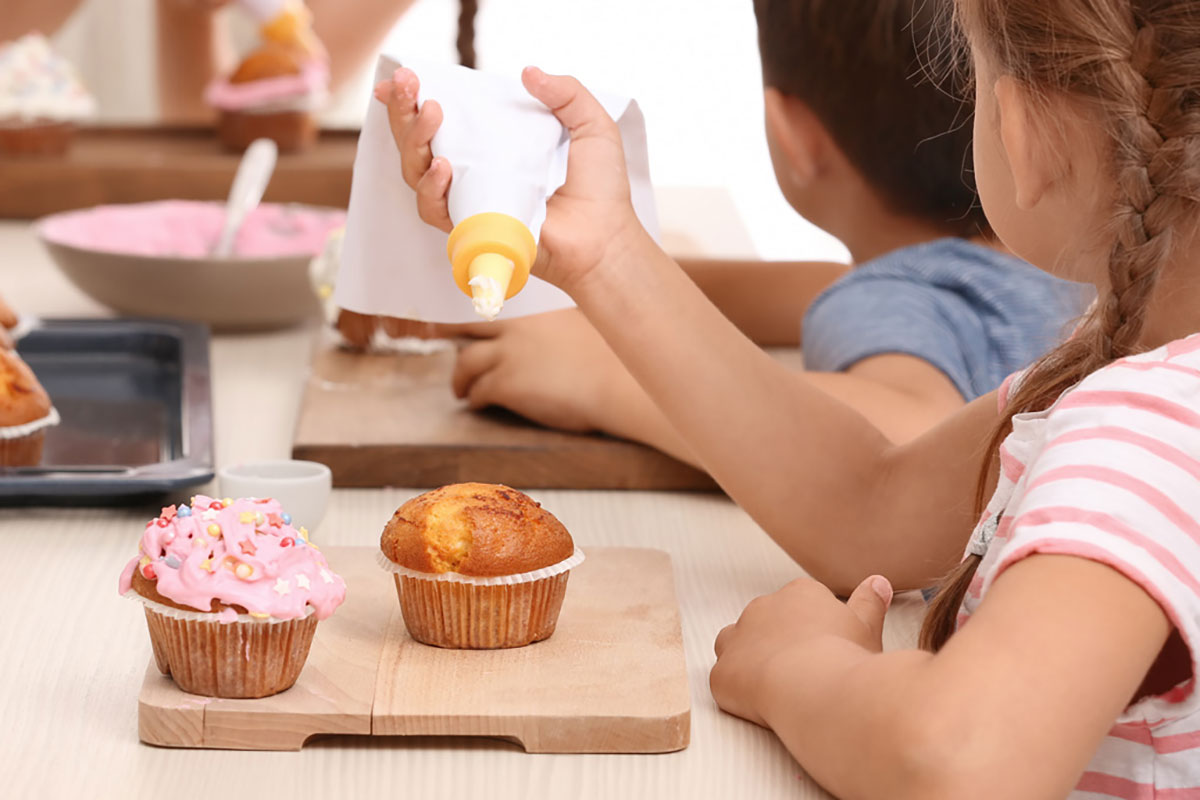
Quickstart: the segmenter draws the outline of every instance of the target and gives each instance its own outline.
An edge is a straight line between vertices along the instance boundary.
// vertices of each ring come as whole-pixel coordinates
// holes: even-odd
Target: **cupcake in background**
[[[257,50],[248,55],[228,78],[215,81],[206,89],[205,100],[220,113],[217,125],[218,138],[227,149],[239,153],[257,138],[268,138],[275,141],[281,153],[299,152],[312,146],[319,132],[314,114],[327,102],[330,76],[325,60],[300,48],[269,40]]]
[[[59,423],[59,417],[47,394],[28,365],[12,350],[0,349],[0,467],[37,466],[41,461],[46,429]]]
[[[37,156],[58,156],[66,152],[73,137],[76,124],[93,116],[96,109],[94,98],[87,92],[71,64],[53,51],[47,39],[40,34],[32,33],[17,40],[0,45],[0,157]]]
[[[215,499],[197,494],[189,505],[169,506],[145,526],[136,555],[121,572],[119,592],[143,603],[156,664],[184,691],[205,696],[246,698],[273,695],[292,687],[305,663],[318,621],[329,617],[345,598],[345,582],[334,573],[303,527],[293,528],[290,517],[274,499]]]

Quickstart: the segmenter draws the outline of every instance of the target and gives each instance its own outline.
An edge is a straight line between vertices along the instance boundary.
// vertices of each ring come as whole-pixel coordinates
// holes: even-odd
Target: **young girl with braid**
[[[632,211],[617,128],[578,81],[527,69],[524,84],[568,127],[572,141],[567,182],[550,202],[534,272],[566,290],[726,490],[826,585],[803,579],[754,602],[718,637],[710,687],[722,709],[773,729],[811,775],[838,796],[904,798],[1200,798],[1200,702],[1195,669],[1200,653],[1200,87],[1200,0],[957,0],[956,19],[970,44],[975,82],[974,160],[977,185],[991,226],[1011,250],[1050,273],[1094,284],[1099,298],[1070,341],[920,438],[894,446],[853,411],[796,379],[737,332],[639,226]],[[881,626],[894,587],[927,587],[962,558],[930,608],[920,649],[881,653]]]

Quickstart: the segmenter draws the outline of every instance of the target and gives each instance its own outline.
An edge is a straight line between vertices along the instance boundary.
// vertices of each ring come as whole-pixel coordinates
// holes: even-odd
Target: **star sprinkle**
[[[239,547],[244,555],[255,555],[257,550],[257,549],[253,542],[247,539],[239,543]]]
[[[273,588],[274,591],[281,596],[289,594],[291,590],[289,582],[281,578],[278,578]]]
[[[244,524],[253,522],[256,516],[256,512],[250,511],[246,511],[239,514],[239,521]]]
[[[214,520],[218,518],[218,510],[214,510],[213,508],[210,508],[202,513],[201,518],[205,521],[210,521]]]
[[[168,522],[174,519],[177,514],[177,510],[176,506],[172,505],[173,506],[165,507],[162,509],[160,518]]]
[[[184,518],[192,516],[192,509],[186,505],[182,505],[177,510],[177,517]]]
[[[303,574],[296,575],[296,583],[299,588],[308,589],[310,588],[310,582],[307,576]]]
[[[328,584],[334,582],[333,578],[329,572],[325,569],[323,567],[320,571],[320,575],[323,581]]]
[[[211,562],[211,559],[207,558],[200,564],[200,568],[205,570],[211,573],[214,569]]]
[[[282,527],[285,523],[282,517],[274,513],[270,513],[267,517],[270,527]]]

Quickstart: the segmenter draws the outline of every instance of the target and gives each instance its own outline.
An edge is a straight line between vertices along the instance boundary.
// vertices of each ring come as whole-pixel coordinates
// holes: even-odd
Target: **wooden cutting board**
[[[139,698],[139,734],[142,741],[160,746],[258,750],[299,750],[311,736],[333,734],[388,735],[457,735],[499,737],[517,742],[529,753],[659,753],[685,749],[690,736],[690,701],[680,621],[670,558],[664,551],[636,548],[585,548],[587,559],[572,571],[556,632],[550,639],[522,648],[486,651],[446,650],[419,644],[407,636],[391,576],[375,563],[375,547],[326,548],[329,564],[347,580],[347,600],[333,616],[319,624],[306,666],[295,686],[277,696],[248,700],[204,698],[182,692],[150,662]]]
[[[126,203],[168,199],[225,200],[241,156],[222,150],[211,127],[113,127],[80,129],[70,150],[64,157],[0,158],[0,217],[29,219],[56,212],[108,203]],[[324,130],[310,151],[280,156],[264,199],[273,202],[295,202],[344,208],[348,203],[358,130]]]
[[[502,483],[522,488],[682,490],[713,490],[717,486],[707,474],[640,444],[598,435],[578,435],[541,428],[505,412],[473,413],[451,394],[450,382],[455,356],[449,350],[428,355],[351,353],[331,346],[317,350],[302,399],[293,449],[293,458],[319,461],[330,466],[336,487],[432,487],[463,481]]]

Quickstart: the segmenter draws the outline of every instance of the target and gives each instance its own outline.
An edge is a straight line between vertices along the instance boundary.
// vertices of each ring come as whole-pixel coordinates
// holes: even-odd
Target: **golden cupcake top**
[[[520,491],[499,484],[461,483],[442,487],[413,498],[399,508],[385,527],[381,539],[381,550],[390,561],[412,570],[431,573],[453,572],[468,576],[485,577],[519,574],[551,566],[573,556],[574,544],[570,534],[556,517]]]
[[[13,351],[0,349],[0,428],[26,424],[45,418],[51,411],[50,399],[29,366]]]
[[[300,74],[308,56],[303,51],[277,43],[269,42],[247,55],[230,76],[229,82],[235,84],[247,83],[267,79]]]

